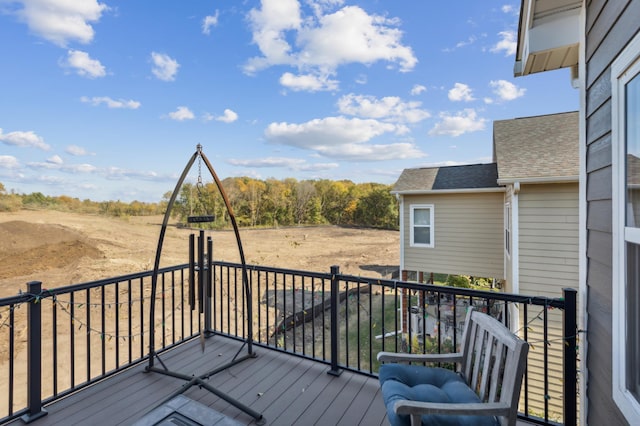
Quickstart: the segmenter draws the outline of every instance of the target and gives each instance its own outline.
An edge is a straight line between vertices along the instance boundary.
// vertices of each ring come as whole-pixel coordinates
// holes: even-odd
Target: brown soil
[[[23,211],[15,213],[0,213],[0,297],[13,296],[26,289],[26,283],[33,280],[42,281],[44,288],[52,288],[124,275],[153,269],[162,217],[135,217],[124,219],[49,211]],[[324,226],[239,231],[247,264],[320,272],[329,272],[331,265],[338,265],[342,273],[372,277],[388,277],[399,268],[399,232]],[[26,338],[26,311],[18,305],[15,310],[15,337],[13,357],[16,367],[14,383],[14,410],[26,405]],[[188,237],[193,231],[179,228],[172,224],[167,229],[162,250],[161,267],[188,263]],[[239,262],[239,252],[234,233],[230,231],[205,232],[212,237],[214,246],[214,260]],[[0,310],[0,395],[7,395],[8,387],[5,365],[8,361],[9,349],[7,345],[10,328],[6,326],[8,307]],[[68,359],[69,335],[58,333],[59,359]],[[51,392],[52,374],[51,369],[44,369],[42,378],[45,394]],[[51,333],[44,331],[43,352],[53,352]],[[64,363],[58,365],[59,378],[69,377],[69,366]],[[61,331],[68,320],[63,314],[65,305],[62,301],[58,321]],[[0,418],[7,414],[7,399],[0,399]],[[92,351],[93,366],[100,366],[99,351]],[[109,341],[107,350],[112,350],[116,343],[124,349],[127,342]],[[84,338],[81,328],[73,330],[77,339]],[[92,335],[92,345],[101,343],[99,335]],[[107,309],[108,320],[112,322],[114,312]],[[80,347],[76,352],[77,357],[84,356]],[[137,304],[133,309],[132,316],[138,315]],[[60,383],[62,389],[70,383]]]
[[[42,281],[45,288],[53,288],[153,269],[162,217],[133,217],[125,219],[51,211],[22,211],[15,213],[0,213],[0,297],[11,296],[26,288],[26,282],[34,280]],[[388,277],[399,266],[399,232],[390,231],[323,226],[252,230],[243,228],[240,232],[246,262],[250,264],[328,273],[332,265],[338,265],[342,273],[372,277]],[[188,262],[188,236],[192,231],[169,225],[162,248],[161,267]],[[213,238],[215,260],[239,262],[238,247],[232,231],[209,231],[205,234]]]

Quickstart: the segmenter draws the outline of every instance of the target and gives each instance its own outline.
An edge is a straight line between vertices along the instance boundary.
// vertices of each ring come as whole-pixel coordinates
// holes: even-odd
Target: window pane
[[[417,225],[426,225],[426,226],[430,225],[430,209],[414,209],[414,224]]]
[[[627,202],[626,225],[633,227],[640,227],[640,122],[640,75],[636,75],[625,87],[626,93],[626,115],[625,119],[626,125],[626,168]]]
[[[627,243],[627,267],[626,298],[627,320],[626,329],[627,333],[626,376],[627,389],[640,401],[640,369],[638,363],[640,359],[640,246],[632,243]]]
[[[430,232],[430,228],[426,227],[415,227],[414,230],[414,244],[429,244],[431,243]]]

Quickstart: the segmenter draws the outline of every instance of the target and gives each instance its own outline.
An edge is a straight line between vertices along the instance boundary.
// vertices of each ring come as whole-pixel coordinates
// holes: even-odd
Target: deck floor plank
[[[247,359],[209,378],[208,383],[265,416],[266,425],[374,425],[389,426],[377,379],[367,376],[346,371],[337,377],[327,374],[329,365],[263,347],[255,346],[257,357]],[[144,373],[148,363],[144,362],[52,403],[45,407],[49,414],[33,423],[36,426],[88,425],[131,425],[182,388],[186,381],[155,372]],[[196,339],[167,351],[159,356],[169,369],[186,374],[203,374],[229,362],[235,354],[246,355],[246,349],[239,341],[220,336],[206,340],[206,351],[201,352],[200,342]],[[193,385],[184,395],[214,409],[243,424],[256,425],[255,419],[218,396]],[[22,419],[7,423],[12,426],[23,425]]]

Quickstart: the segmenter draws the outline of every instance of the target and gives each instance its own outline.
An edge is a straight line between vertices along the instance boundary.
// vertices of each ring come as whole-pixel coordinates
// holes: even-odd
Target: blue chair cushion
[[[394,414],[394,405],[396,401],[405,400],[442,403],[474,403],[481,402],[479,398],[466,384],[461,376],[457,373],[447,369],[401,364],[384,364],[380,367],[379,374],[383,399],[387,410],[388,420],[392,426],[399,426],[410,425],[410,416]],[[452,415],[422,415],[422,425],[449,426],[457,425],[470,426],[492,426],[499,425],[498,419],[494,416]]]

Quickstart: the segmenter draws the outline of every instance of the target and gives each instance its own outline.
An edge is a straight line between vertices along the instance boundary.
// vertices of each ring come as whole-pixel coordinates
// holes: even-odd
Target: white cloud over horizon
[[[427,111],[421,108],[422,103],[418,101],[404,102],[400,97],[390,96],[379,98],[363,95],[357,95],[352,93],[343,96],[337,101],[338,108],[341,113],[364,118],[370,118],[393,122],[404,123],[416,123],[428,118],[432,115]]]
[[[325,157],[350,161],[354,160],[363,161],[377,161],[420,157],[425,155],[413,143],[372,144],[366,143],[375,137],[388,133],[401,134],[405,132],[405,127],[372,119],[348,118],[340,116],[311,120],[305,123],[297,124],[283,122],[270,124],[265,131],[265,137],[271,143],[289,146],[312,151]]]
[[[47,151],[52,147],[45,143],[43,138],[32,131],[15,131],[8,133],[3,133],[3,129],[0,127],[0,142],[10,145],[21,147],[32,147]]]
[[[477,112],[473,109],[466,109],[453,114],[444,112],[439,115],[440,121],[427,133],[431,136],[448,136],[457,137],[463,134],[484,130],[486,125],[487,120],[483,118],[478,117]]]

